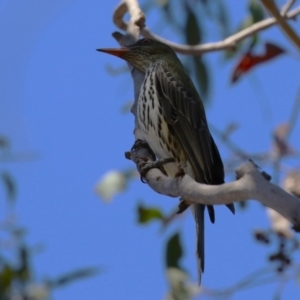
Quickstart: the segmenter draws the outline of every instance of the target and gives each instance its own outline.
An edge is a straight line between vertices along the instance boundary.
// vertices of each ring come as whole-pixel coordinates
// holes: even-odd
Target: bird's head
[[[118,48],[107,48],[97,49],[97,51],[104,52],[121,58],[125,60],[144,73],[154,62],[161,60],[178,60],[178,59],[174,51],[168,46],[162,43],[148,38],[144,38],[139,40],[135,43],[126,47]]]

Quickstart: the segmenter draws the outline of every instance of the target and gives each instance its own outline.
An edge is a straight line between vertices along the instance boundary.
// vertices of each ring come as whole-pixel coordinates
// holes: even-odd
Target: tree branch
[[[295,1],[296,0],[288,0],[286,4],[283,6],[281,12],[282,10],[282,15],[285,16],[286,16],[287,13],[293,5]]]
[[[274,16],[278,24],[281,28],[283,31],[288,37],[298,48],[300,51],[300,39],[291,26],[286,22],[284,14],[282,14],[279,12],[277,7],[274,1],[272,0],[261,0],[261,1],[270,14]]]
[[[133,16],[139,16],[143,15],[143,18],[134,17],[134,24],[140,26],[141,35],[148,38],[152,38],[168,45],[173,48],[177,52],[183,54],[196,55],[200,55],[206,52],[218,51],[230,48],[235,47],[238,42],[258,32],[268,28],[277,23],[276,18],[269,18],[256,23],[249,27],[229,37],[222,41],[193,46],[180,44],[167,40],[151,32],[149,28],[145,27],[145,16],[140,9],[136,0],[125,0],[118,5],[114,13],[113,19],[115,24],[119,29],[123,30],[127,30],[128,24],[122,19],[128,10],[133,12],[137,11],[138,13]],[[293,18],[300,14],[300,6],[289,12],[287,11],[293,3],[288,2],[283,8],[283,10],[281,14],[282,18],[292,19]],[[134,8],[129,10],[130,5],[134,5]]]
[[[240,166],[235,170],[237,177],[236,181],[219,185],[208,185],[198,183],[187,174],[181,174],[180,170],[177,177],[173,178],[164,175],[162,171],[156,168],[150,170],[146,173],[145,178],[147,183],[152,189],[158,193],[172,197],[180,197],[192,203],[198,203],[206,205],[229,204],[233,202],[243,201],[252,199],[260,202],[264,205],[273,209],[279,213],[292,223],[296,231],[300,231],[300,200],[285,191],[279,187],[269,182],[266,174],[259,172],[257,166],[251,161]],[[153,155],[145,145],[137,141],[130,152],[125,153],[126,158],[131,159],[136,165],[139,172],[142,173],[142,169],[149,164],[153,163]]]
[[[141,9],[140,8],[138,3],[137,0],[122,0],[124,1],[120,2],[115,11],[113,15],[113,20],[117,27],[125,31],[129,34],[135,37],[135,39],[138,39],[140,34],[140,29],[142,29],[145,25],[145,16]],[[128,11],[130,15],[130,21],[127,23],[123,21],[123,17],[127,12]]]
[[[167,177],[158,169],[152,169],[145,175],[148,185],[158,193],[174,197],[181,197],[193,203],[201,203],[207,205],[224,204],[251,199],[254,199],[275,210],[287,219],[293,224],[296,231],[300,231],[300,203],[299,199],[289,194],[277,186],[265,179],[252,162],[249,162],[236,169],[237,179],[236,181],[220,185],[216,185],[212,186],[198,183],[186,174],[179,174],[174,178]],[[142,147],[134,147],[131,151],[126,153],[126,157],[134,161],[140,171],[143,166],[148,163],[153,162],[153,157],[148,148]],[[144,79],[144,74],[138,70],[129,65],[134,83],[134,88],[135,102],[131,110],[135,117],[135,136],[136,140],[140,138],[136,117],[136,105],[139,95],[140,89]],[[125,36],[117,32],[112,35],[121,45],[126,46],[134,41],[141,27],[137,26],[137,19],[131,18],[129,23],[133,24],[131,28],[135,30],[134,34],[128,32]],[[288,14],[291,18],[292,11]],[[139,10],[131,10],[132,13]],[[300,7],[296,13],[300,13]],[[295,10],[292,15],[295,15]],[[131,1],[137,3],[136,1]]]

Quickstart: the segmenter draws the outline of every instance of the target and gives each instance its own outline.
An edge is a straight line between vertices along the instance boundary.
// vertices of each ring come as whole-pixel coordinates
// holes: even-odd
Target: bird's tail
[[[195,204],[194,207],[194,211],[196,224],[197,240],[196,252],[197,258],[197,262],[199,281],[199,285],[201,282],[201,278],[202,274],[204,271],[204,243],[204,214],[205,206],[200,204]]]

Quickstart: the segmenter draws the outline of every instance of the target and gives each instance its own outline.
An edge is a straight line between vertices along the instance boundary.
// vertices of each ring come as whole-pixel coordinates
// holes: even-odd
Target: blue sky
[[[112,204],[104,204],[94,192],[95,182],[109,169],[123,169],[133,165],[124,158],[124,152],[129,150],[134,140],[132,133],[133,117],[129,114],[120,114],[120,108],[133,97],[131,79],[129,73],[118,76],[110,76],[105,67],[121,68],[125,65],[121,60],[96,52],[96,48],[118,46],[110,34],[116,29],[112,22],[112,14],[117,2],[89,0],[84,1],[66,0],[40,1],[1,0],[0,5],[1,47],[0,68],[0,133],[10,137],[14,153],[33,153],[33,160],[2,163],[0,168],[10,170],[19,186],[16,210],[19,220],[28,230],[27,240],[30,245],[43,244],[45,251],[36,255],[33,261],[37,280],[56,276],[74,269],[89,266],[101,266],[104,273],[90,279],[78,282],[56,291],[53,295],[55,300],[72,299],[132,299],[162,299],[167,290],[163,260],[164,239],[178,228],[183,228],[186,256],[182,264],[191,272],[192,278],[196,280],[196,268],[194,256],[194,222],[189,214],[184,216],[162,235],[157,224],[137,227],[136,214],[137,201],[160,206],[167,212],[178,202],[163,196],[157,195],[138,180],[131,183],[128,192],[117,196]],[[234,86],[230,85],[229,80],[233,65],[222,62],[219,53],[206,54],[213,76],[212,101],[207,110],[208,121],[222,130],[231,121],[239,123],[241,127],[232,136],[234,141],[249,152],[262,152],[271,149],[271,134],[275,126],[288,120],[299,85],[300,72],[298,51],[285,39],[280,30],[273,28],[261,34],[266,40],[275,41],[289,50],[287,54],[270,63],[256,69]],[[259,203],[252,201],[247,212],[238,211],[234,217],[225,207],[217,207],[217,221],[215,225],[206,224],[206,269],[203,279],[204,285],[213,288],[227,287],[243,276],[265,265],[268,250],[254,242],[251,232],[256,228],[268,228],[269,223],[264,210]],[[271,298],[277,286],[268,285],[238,293],[233,299]],[[229,1],[233,25],[237,25],[245,13],[245,1]],[[283,299],[291,299],[300,289],[294,280],[283,292]],[[298,136],[300,125],[298,122],[291,137],[291,146],[300,149],[300,142]],[[161,16],[153,10],[147,23],[150,28],[158,29],[155,21]],[[166,28],[161,34],[165,37],[181,42],[171,29]],[[217,140],[222,156],[228,157],[228,150]],[[286,165],[299,165],[299,161],[287,160]],[[218,40],[217,35],[213,31],[210,40]],[[4,206],[1,202],[1,219],[3,215]]]

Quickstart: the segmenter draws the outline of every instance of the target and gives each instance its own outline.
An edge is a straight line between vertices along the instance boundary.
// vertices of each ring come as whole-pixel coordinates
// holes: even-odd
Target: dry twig
[[[282,15],[285,16],[286,16],[287,12],[288,12],[295,2],[295,0],[288,0],[286,4],[283,6],[281,12],[282,10]]]
[[[286,22],[285,18],[285,14],[280,13],[274,1],[275,0],[261,0],[261,1],[270,14],[273,15],[277,22],[280,27],[283,31],[288,37],[298,48],[300,51],[300,39],[291,26]],[[289,4],[289,3],[290,2],[286,3]]]
[[[133,19],[129,22],[136,25],[140,24],[140,32],[144,37],[151,38],[155,39],[166,44],[170,46],[177,52],[183,54],[196,55],[200,55],[206,52],[218,51],[230,48],[235,47],[238,42],[258,32],[268,28],[277,23],[276,18],[269,18],[256,23],[249,27],[227,38],[222,41],[193,46],[180,44],[167,40],[151,32],[149,28],[145,27],[145,17],[140,8],[136,0],[128,0],[120,3],[116,9],[113,18],[114,22],[119,29],[124,30],[128,30],[128,24],[122,19],[128,10],[131,11],[138,12],[133,15]],[[289,12],[286,11],[294,4],[289,1],[283,8],[281,15],[281,18],[293,19],[300,14],[300,6]],[[129,10],[127,5],[133,5],[133,8]],[[138,16],[141,16],[142,13],[143,17],[141,20]]]

